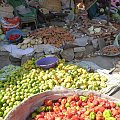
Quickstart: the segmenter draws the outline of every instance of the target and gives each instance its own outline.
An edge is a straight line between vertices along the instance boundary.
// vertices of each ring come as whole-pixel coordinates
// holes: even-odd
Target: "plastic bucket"
[[[6,33],[6,32],[12,29],[19,29],[20,27],[19,28],[19,23],[15,25],[4,25],[3,23],[2,28],[2,29],[4,33],[5,35]]]

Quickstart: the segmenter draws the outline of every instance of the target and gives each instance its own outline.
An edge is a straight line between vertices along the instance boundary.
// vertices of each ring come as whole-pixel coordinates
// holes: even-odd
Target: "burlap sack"
[[[11,17],[10,18],[14,17],[13,12],[13,7],[7,4],[1,4],[0,7],[0,17],[9,17],[7,18]]]
[[[9,113],[4,120],[26,120],[28,116],[40,106],[42,105],[44,100],[47,99],[56,100],[62,97],[74,95],[72,94],[87,95],[90,93],[94,93],[94,95],[96,95],[100,97],[105,98],[111,101],[118,102],[120,101],[116,99],[115,99],[112,97],[110,97],[106,95],[102,95],[94,91],[88,91],[76,90],[72,90],[64,89],[61,87],[57,87],[57,90],[56,88],[52,91],[42,92],[44,93],[38,94],[37,94],[31,97],[24,101],[19,105],[11,111]]]
[[[61,10],[61,1],[59,0],[39,0],[39,3],[42,7],[47,9],[52,12],[58,12],[58,14]]]

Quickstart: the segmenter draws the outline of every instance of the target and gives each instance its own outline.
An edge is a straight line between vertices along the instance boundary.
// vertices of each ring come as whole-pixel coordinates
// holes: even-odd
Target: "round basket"
[[[23,35],[22,31],[18,29],[11,29],[10,31],[6,32],[6,39],[11,43],[15,43],[20,41]],[[19,38],[15,39],[17,40],[10,41],[9,38],[9,37],[11,34],[19,34],[20,35]]]
[[[89,95],[90,93],[94,93],[93,94],[102,98],[104,98],[110,101],[117,102],[119,102],[119,100],[112,97],[106,96],[108,95],[103,95],[93,91],[89,91],[75,90],[71,90],[58,88],[59,90],[56,89],[52,91],[49,91],[38,94],[35,95],[30,97],[26,100],[22,102],[22,103],[12,110],[11,110],[4,120],[27,120],[29,119],[29,115],[37,109],[38,107],[43,105],[45,99],[58,100],[60,98],[75,95],[73,94],[84,95]]]

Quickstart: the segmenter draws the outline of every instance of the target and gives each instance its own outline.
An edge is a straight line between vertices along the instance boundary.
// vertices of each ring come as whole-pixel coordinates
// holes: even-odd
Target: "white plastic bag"
[[[114,43],[114,45],[119,46],[120,46],[118,42],[118,36],[120,36],[120,32],[116,37]]]

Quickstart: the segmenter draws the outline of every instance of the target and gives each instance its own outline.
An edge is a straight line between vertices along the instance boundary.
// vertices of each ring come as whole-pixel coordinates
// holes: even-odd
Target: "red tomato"
[[[44,118],[39,118],[36,120],[47,120]]]
[[[98,104],[100,103],[96,100],[93,100],[93,104],[96,106],[100,105]]]
[[[84,120],[85,116],[86,115],[82,114],[81,113],[80,120]]]
[[[99,110],[100,112],[104,112],[105,108],[103,106],[99,106]]]
[[[92,102],[94,99],[94,98],[93,94],[89,94],[91,95],[88,95],[88,101]]]
[[[72,116],[71,120],[79,120],[79,117],[77,115],[73,115],[75,116]]]
[[[67,101],[67,99],[66,98],[62,99],[61,104],[61,105],[65,105]]]
[[[74,100],[76,101],[80,100],[79,96],[77,95],[73,95]]]
[[[79,106],[83,105],[82,104],[82,100],[79,100],[76,104]]]
[[[76,101],[71,101],[70,104],[71,107],[76,106]]]
[[[53,111],[57,113],[58,112],[60,112],[60,108],[57,106],[53,106]]]
[[[100,103],[104,101],[102,99],[98,97],[96,100]]]
[[[58,102],[61,103],[62,99],[60,99],[62,98],[58,99]]]
[[[117,109],[117,110],[120,115],[120,107],[118,108]]]
[[[110,109],[111,107],[109,102],[106,102],[104,106],[105,108]]]
[[[53,104],[56,106],[60,106],[60,104],[61,103],[57,102]]]
[[[44,118],[44,115],[40,114],[36,116],[35,119],[37,120],[39,118]]]
[[[61,105],[59,106],[60,110],[64,110],[65,109],[65,105]]]
[[[53,116],[48,116],[48,120],[55,120],[55,117]]]
[[[119,115],[118,111],[115,109],[112,110],[112,115],[114,116]]]
[[[110,104],[111,108],[115,108],[116,106],[117,105],[113,102],[110,102]]]
[[[86,102],[82,102],[82,106],[87,106],[87,103]]]
[[[73,115],[72,113],[68,112],[66,116],[69,120]]]
[[[96,114],[99,110],[99,106],[95,106],[94,111]]]
[[[71,111],[73,115],[77,114],[77,110],[75,109],[74,109]]]
[[[70,102],[74,100],[73,96],[69,96],[67,99],[67,102]]]
[[[51,100],[46,100],[45,99],[44,104],[48,106],[52,106],[52,104],[53,104]]]

